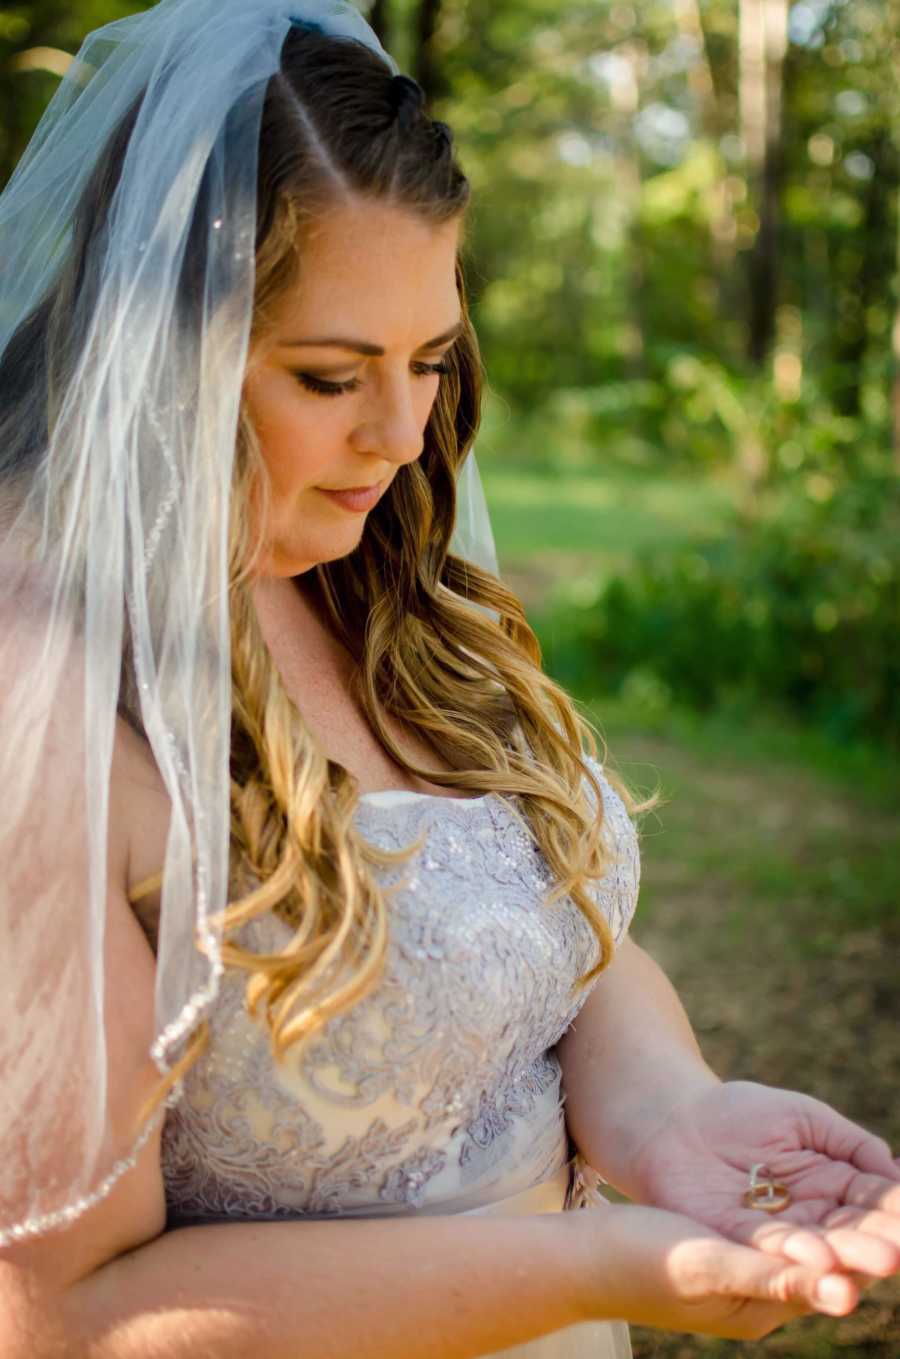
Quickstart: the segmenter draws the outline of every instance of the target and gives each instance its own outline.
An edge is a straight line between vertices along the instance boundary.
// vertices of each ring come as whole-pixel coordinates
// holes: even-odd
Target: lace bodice
[[[292,1048],[282,1070],[271,1059],[268,1033],[244,1012],[244,974],[226,970],[213,1014],[210,1047],[185,1079],[183,1097],[167,1114],[161,1155],[171,1225],[197,1219],[441,1211],[524,1189],[557,1171],[568,1155],[556,1045],[588,994],[573,995],[572,983],[597,960],[596,936],[569,897],[549,907],[541,901],[553,879],[513,799],[491,793],[473,800],[397,792],[363,795],[354,816],[365,837],[384,848],[401,848],[427,830],[424,848],[405,865],[381,870],[385,885],[407,874],[407,885],[391,898],[391,932],[385,973],[375,992],[328,1024],[298,1058]],[[606,877],[590,886],[619,941],[636,905],[639,871],[636,835],[622,803],[593,764],[603,789],[607,843],[613,856]],[[244,926],[239,941],[254,950],[282,948],[293,931],[271,914]]]

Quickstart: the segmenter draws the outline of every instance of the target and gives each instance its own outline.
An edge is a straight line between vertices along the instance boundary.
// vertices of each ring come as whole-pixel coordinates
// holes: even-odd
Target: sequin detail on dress
[[[201,1219],[389,1214],[424,1210],[526,1188],[557,1172],[568,1153],[556,1045],[588,995],[572,993],[572,985],[597,959],[595,934],[569,898],[545,907],[551,874],[514,802],[492,794],[471,800],[420,795],[391,805],[363,799],[356,810],[357,826],[370,841],[390,850],[408,845],[427,828],[424,848],[403,867],[383,870],[385,885],[407,874],[407,884],[391,900],[391,934],[384,977],[374,993],[329,1024],[299,1058],[292,1049],[282,1070],[270,1058],[268,1035],[243,1010],[244,976],[226,971],[211,1019],[211,1046],[186,1078],[183,1097],[167,1114],[161,1152],[170,1223]],[[593,764],[603,789],[606,839],[614,857],[603,880],[591,888],[618,941],[625,934],[636,904],[640,868],[636,836],[623,805]],[[244,927],[240,941],[253,950],[282,948],[292,931],[269,915]]]

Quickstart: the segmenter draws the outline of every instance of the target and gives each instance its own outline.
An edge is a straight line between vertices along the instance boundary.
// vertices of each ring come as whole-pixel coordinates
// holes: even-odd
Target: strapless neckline
[[[405,789],[388,789],[359,794],[358,802],[371,802],[377,805],[389,805],[395,802],[404,802],[416,800],[427,800],[447,802],[455,804],[481,804],[495,794],[489,793],[475,797],[453,797],[440,794],[434,794]]]

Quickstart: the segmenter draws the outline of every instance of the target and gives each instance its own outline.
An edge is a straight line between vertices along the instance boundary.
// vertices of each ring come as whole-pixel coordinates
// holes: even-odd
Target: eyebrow
[[[297,347],[332,347],[351,351],[368,356],[383,356],[385,351],[382,347],[366,341],[341,337],[317,337],[280,341],[280,347],[292,348]],[[456,338],[462,333],[464,324],[462,317],[456,324],[442,334],[422,344],[416,352],[434,349],[447,342]]]

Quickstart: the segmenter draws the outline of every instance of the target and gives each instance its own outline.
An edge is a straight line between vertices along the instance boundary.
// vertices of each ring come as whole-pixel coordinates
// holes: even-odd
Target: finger
[[[843,1240],[859,1237],[862,1243],[877,1242],[879,1246],[879,1254],[872,1250],[869,1257],[860,1256],[855,1245],[852,1266],[882,1277],[900,1270],[900,1219],[891,1214],[845,1207],[832,1212],[823,1223],[826,1238],[846,1265],[852,1264],[844,1255]],[[876,1264],[883,1259],[885,1265],[875,1268]]]
[[[892,1183],[881,1176],[860,1173],[851,1177],[843,1192],[842,1197],[845,1204],[854,1207],[880,1210],[881,1212],[900,1215],[900,1184]]]
[[[822,1226],[829,1230],[833,1228],[850,1228],[882,1238],[900,1247],[900,1217],[892,1213],[886,1213],[877,1209],[867,1209],[848,1206],[844,1206],[831,1211],[823,1220]]]
[[[841,1316],[849,1314],[856,1306],[860,1298],[860,1289],[858,1283],[849,1276],[830,1274],[823,1277],[814,1291],[814,1305],[817,1311],[828,1315]]]
[[[813,1146],[835,1160],[846,1162],[862,1172],[885,1177],[894,1182],[900,1182],[900,1158],[894,1158],[887,1143],[820,1101],[810,1100],[811,1105],[815,1107],[813,1121]]]
[[[820,1270],[738,1245],[725,1246],[719,1244],[709,1264],[714,1281],[714,1290],[722,1295],[735,1296],[781,1304],[808,1306],[831,1315],[843,1315],[852,1310],[860,1298],[859,1288],[849,1276]]]
[[[800,1265],[790,1264],[780,1264],[769,1275],[762,1278],[763,1295],[773,1302],[804,1307],[831,1315],[846,1315],[854,1309],[860,1299],[860,1288],[853,1278],[845,1274],[830,1272],[824,1275]]]
[[[850,1162],[861,1171],[881,1176],[896,1183],[900,1181],[900,1163],[894,1158],[890,1146],[883,1140],[868,1133],[857,1146],[850,1158]]]
[[[900,1250],[894,1243],[864,1232],[842,1228],[827,1231],[826,1239],[834,1251],[841,1266],[848,1270],[860,1271],[875,1278],[886,1278],[896,1273],[900,1267]]]
[[[900,1165],[895,1159],[887,1142],[870,1134],[865,1134],[863,1138],[857,1145],[848,1159],[860,1171],[882,1176],[896,1183],[900,1181]]]
[[[759,1213],[747,1213],[737,1224],[732,1234],[734,1238],[767,1254],[800,1264],[822,1273],[835,1269],[840,1265],[840,1258],[821,1230],[787,1221],[760,1220]]]

